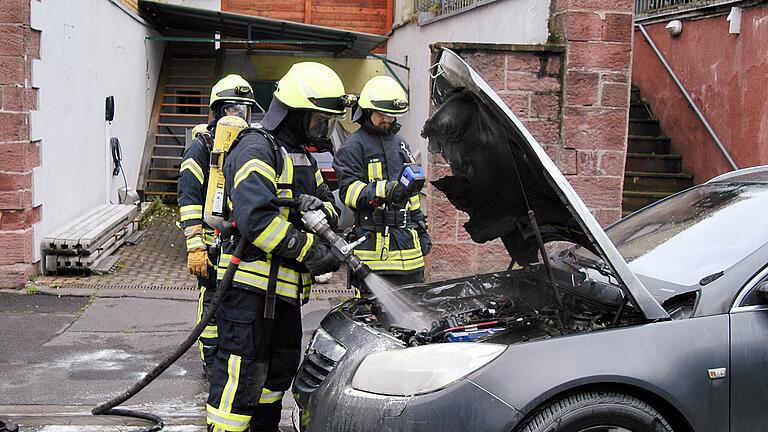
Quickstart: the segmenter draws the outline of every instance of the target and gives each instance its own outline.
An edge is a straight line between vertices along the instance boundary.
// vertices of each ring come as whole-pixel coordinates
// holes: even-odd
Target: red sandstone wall
[[[548,51],[540,52],[521,51],[502,46],[471,50],[454,48],[495,89],[554,160],[601,224],[606,225],[620,218],[624,165],[626,156],[632,41],[633,0],[553,0],[552,41],[564,45],[564,53]],[[454,208],[440,192],[430,186],[427,191],[430,228],[435,246],[427,259],[428,278],[434,280],[505,269],[509,263],[508,255],[499,240],[483,245],[477,245],[472,242],[463,227],[468,217]],[[429,154],[429,178],[433,180],[449,174],[449,169],[444,161]]]
[[[33,232],[32,225],[40,220],[40,208],[32,207],[32,169],[39,165],[39,142],[30,142],[29,127],[29,111],[37,109],[37,89],[31,88],[31,69],[32,59],[39,58],[40,33],[30,29],[30,0],[0,0],[0,242],[3,246],[0,250],[0,288],[16,287],[24,284],[29,274],[34,273],[33,258]]]
[[[645,26],[647,31],[739,167],[745,167],[768,163],[768,56],[768,3],[744,9],[742,13],[741,33],[737,35],[729,34],[725,15],[696,20],[683,20],[683,33],[675,39],[663,28],[667,22]],[[695,174],[695,183],[700,183],[731,169],[714,142],[640,32],[635,31],[632,83],[640,88],[643,98],[647,100],[660,121],[662,132],[672,138],[672,150],[683,155],[683,169]]]

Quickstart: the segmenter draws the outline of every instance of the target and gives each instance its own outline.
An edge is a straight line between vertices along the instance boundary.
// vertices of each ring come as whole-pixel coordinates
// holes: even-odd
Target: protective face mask
[[[332,147],[331,141],[329,136],[331,126],[332,116],[320,112],[312,111],[308,111],[305,118],[308,146],[314,147],[319,151],[330,151]]]
[[[227,104],[222,106],[222,111],[223,115],[228,116],[237,116],[249,122],[249,107],[244,104]]]

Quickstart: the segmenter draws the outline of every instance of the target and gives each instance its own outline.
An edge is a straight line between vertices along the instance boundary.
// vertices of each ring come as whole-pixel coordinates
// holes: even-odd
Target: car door
[[[731,431],[750,431],[765,430],[765,422],[768,417],[768,300],[756,290],[761,284],[768,283],[768,268],[764,268],[760,273],[747,284],[738,297],[730,313],[731,337],[731,364],[730,377],[731,399],[730,403],[731,421]]]

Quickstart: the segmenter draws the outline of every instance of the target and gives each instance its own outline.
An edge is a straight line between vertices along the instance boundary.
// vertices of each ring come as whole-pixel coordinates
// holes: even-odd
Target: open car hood
[[[432,71],[432,98],[436,111],[425,123],[422,135],[429,139],[429,151],[441,155],[451,167],[452,174],[431,183],[444,194],[456,208],[467,213],[470,219],[464,226],[474,241],[480,244],[500,237],[513,261],[523,265],[538,261],[538,243],[530,220],[529,209],[533,212],[544,242],[567,241],[581,245],[601,257],[628,298],[648,320],[669,319],[668,314],[649,293],[629,267],[585,205],[559,170],[525,127],[483,79],[455,53],[443,48]]]

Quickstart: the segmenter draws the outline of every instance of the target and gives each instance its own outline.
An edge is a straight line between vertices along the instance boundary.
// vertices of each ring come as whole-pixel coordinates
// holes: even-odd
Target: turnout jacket
[[[298,210],[278,205],[278,199],[296,198],[302,194],[314,195],[324,201],[324,210],[332,226],[336,225],[339,214],[329,187],[325,184],[314,159],[303,147],[297,145],[289,131],[281,130],[274,137],[273,143],[259,131],[244,130],[233,145],[224,163],[225,191],[227,197],[228,219],[236,221],[241,241],[246,240],[249,244],[233,279],[233,286],[251,291],[266,292],[271,270],[277,272],[277,284],[276,293],[279,298],[294,304],[308,301],[311,284],[311,275],[302,263],[315,241],[322,241],[312,234],[306,233],[306,241],[296,259],[289,259],[272,254],[281,244],[292,228],[305,231]],[[233,242],[225,242],[218,270],[218,279],[222,280],[234,248]]]
[[[197,225],[203,225],[203,237],[196,236],[186,240],[187,250],[211,246],[213,238],[213,229],[203,221],[203,210],[207,189],[210,166],[210,151],[213,141],[212,125],[209,125],[209,132],[199,134],[191,143],[189,147],[185,150],[180,168],[178,182],[178,195],[177,199],[180,212],[180,224],[182,228]]]
[[[355,238],[365,235],[367,239],[355,249],[354,253],[373,271],[384,274],[405,274],[420,270],[424,265],[421,243],[429,238],[427,232],[417,223],[425,219],[418,194],[409,198],[402,212],[408,214],[407,226],[384,226],[373,222],[373,213],[375,209],[370,203],[377,197],[383,202],[386,196],[386,181],[396,181],[405,163],[415,162],[408,145],[394,130],[387,134],[370,130],[370,126],[365,124],[350,136],[335,156],[333,165],[339,181],[339,195],[343,202],[355,212],[356,217]],[[402,210],[400,209],[387,209],[385,205],[381,205],[378,210]]]

